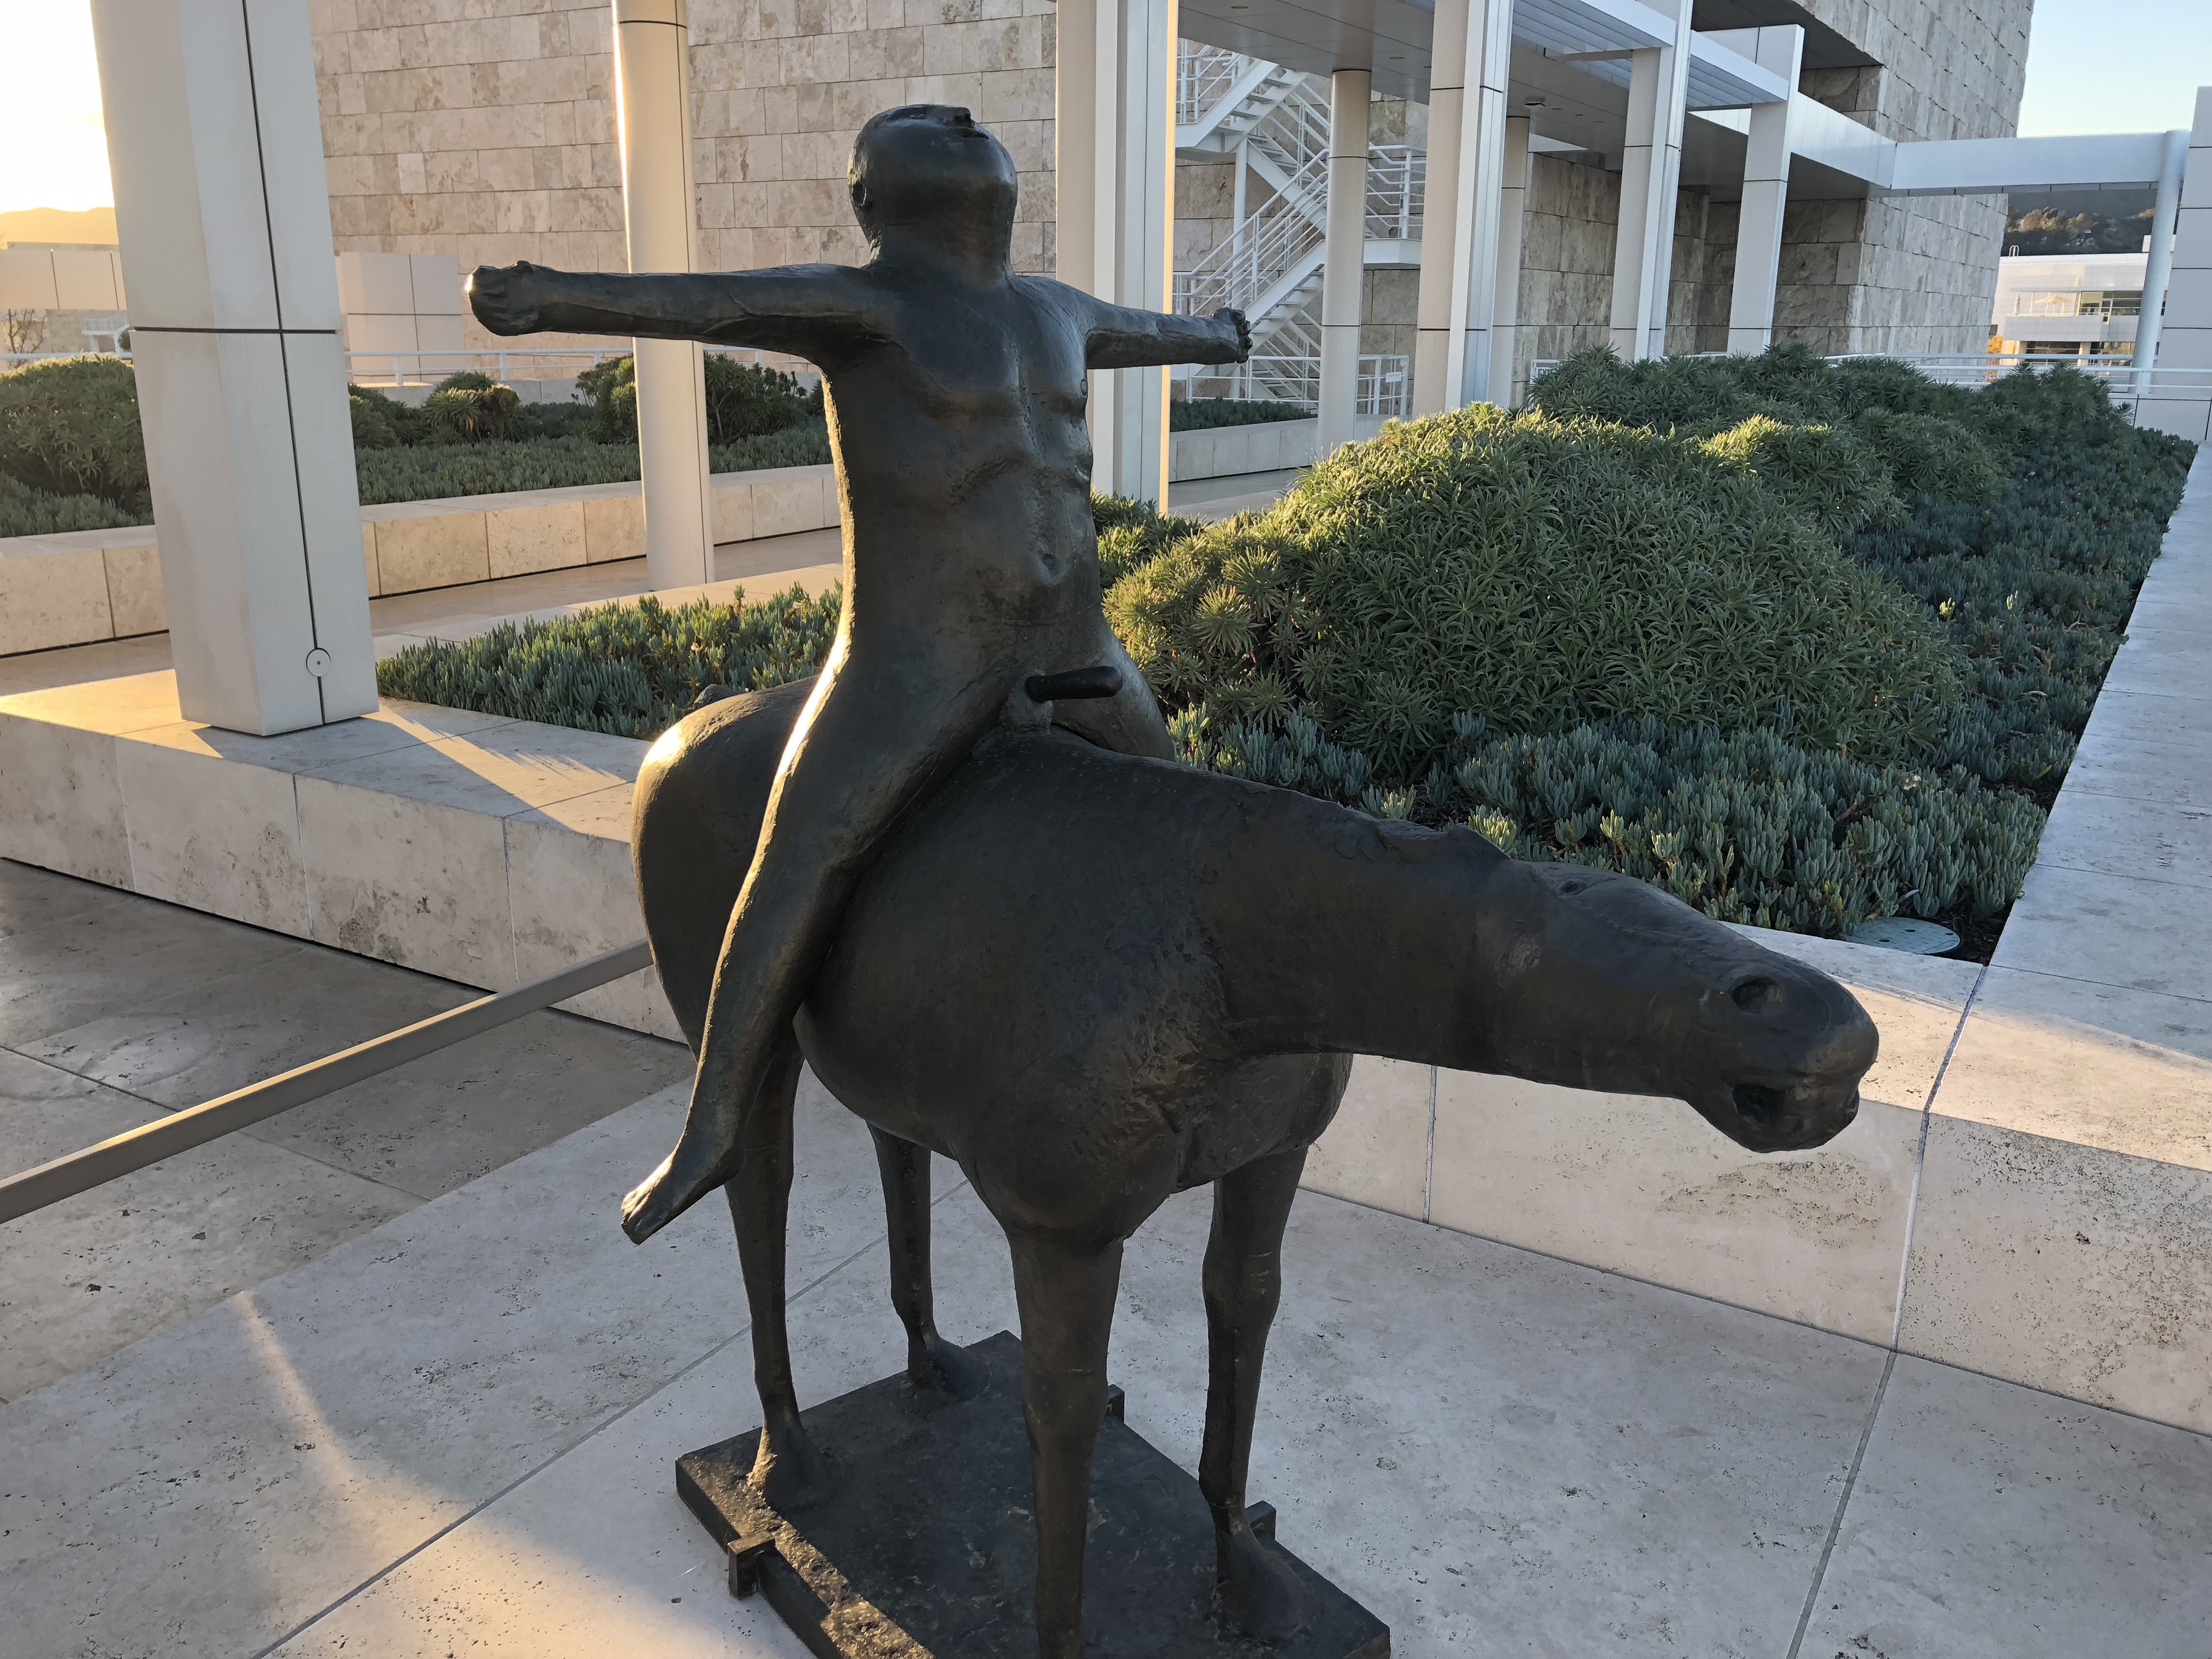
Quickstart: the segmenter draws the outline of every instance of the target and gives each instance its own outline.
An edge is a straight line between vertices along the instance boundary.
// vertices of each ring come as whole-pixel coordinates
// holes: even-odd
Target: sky
[[[2022,135],[2148,131],[2191,125],[2195,88],[2212,83],[2212,0],[2038,0],[2020,128]],[[112,204],[88,0],[0,0],[0,62],[13,68],[0,101],[0,212],[40,206],[74,210]]]

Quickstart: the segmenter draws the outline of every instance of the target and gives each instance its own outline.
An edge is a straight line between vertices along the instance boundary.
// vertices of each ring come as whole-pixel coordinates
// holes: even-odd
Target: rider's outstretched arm
[[[1085,296],[1079,296],[1088,313],[1085,318],[1086,368],[1105,369],[1189,363],[1220,364],[1243,362],[1250,353],[1249,328],[1242,313],[1225,307],[1208,318],[1152,313],[1112,305]]]
[[[683,339],[787,352],[812,360],[873,331],[878,306],[864,274],[852,266],[806,265],[730,273],[674,274],[560,271],[526,263],[506,268],[479,267],[470,281],[471,307],[487,330],[500,336],[550,331]]]

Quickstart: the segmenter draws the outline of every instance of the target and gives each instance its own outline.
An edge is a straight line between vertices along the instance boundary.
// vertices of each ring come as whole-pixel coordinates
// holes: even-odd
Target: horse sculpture
[[[1279,1295],[1279,1249],[1308,1148],[1334,1117],[1357,1052],[1592,1089],[1680,1097],[1732,1139],[1764,1152],[1820,1146],[1851,1121],[1877,1034],[1846,990],[1637,881],[1578,866],[1516,862],[1472,831],[1381,821],[1297,793],[1102,750],[1050,725],[1050,705],[1024,708],[1018,692],[1006,721],[902,826],[854,895],[838,939],[746,1120],[739,1173],[727,1188],[741,1252],[764,1424],[753,1480],[787,1514],[823,1494],[829,1474],[802,1426],[786,1345],[783,1274],[793,1092],[801,1060],[873,1131],[884,1178],[898,1308],[915,1383],[957,1394],[973,1382],[964,1354],[934,1331],[927,1255],[930,1153],[952,1158],[1007,1235],[1014,1262],[1037,1547],[1035,1613],[1042,1659],[1077,1659],[1092,1445],[1106,1405],[1108,1345],[1123,1243],[1174,1192],[1212,1182],[1216,1213],[1202,1273],[1211,1365],[1199,1482],[1213,1516],[1223,1615],[1251,1635],[1287,1637],[1310,1617],[1310,1591],[1247,1524],[1244,1488],[1264,1346]],[[775,767],[810,689],[805,682],[714,702],[681,720],[653,747],[637,783],[633,845],[648,931],[665,994],[696,1051],[726,918],[753,854]]]

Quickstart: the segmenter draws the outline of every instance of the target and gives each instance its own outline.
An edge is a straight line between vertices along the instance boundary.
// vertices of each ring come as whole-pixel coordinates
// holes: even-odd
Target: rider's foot
[[[916,1387],[951,1400],[965,1400],[981,1394],[986,1386],[986,1376],[981,1367],[960,1346],[951,1343],[932,1330],[919,1345],[910,1345],[908,1376]]]
[[[735,1114],[715,1111],[702,1113],[696,1100],[677,1147],[655,1171],[625,1197],[622,1208],[622,1227],[634,1243],[641,1243],[700,1199],[726,1183],[736,1174],[738,1163]]]
[[[1315,1595],[1282,1555],[1241,1524],[1224,1534],[1218,1533],[1218,1594],[1224,1619],[1236,1629],[1261,1639],[1282,1641],[1310,1626],[1317,1611]]]
[[[764,1427],[750,1480],[769,1506],[781,1513],[788,1514],[824,1501],[834,1494],[836,1485],[827,1464],[798,1421]]]

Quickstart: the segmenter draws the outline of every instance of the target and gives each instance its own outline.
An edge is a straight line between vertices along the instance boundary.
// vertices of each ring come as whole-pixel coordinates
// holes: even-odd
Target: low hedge
[[[1300,405],[1275,401],[1212,398],[1171,400],[1169,404],[1169,424],[1171,432],[1211,429],[1243,425],[1286,422],[1312,418],[1311,412]]]
[[[32,489],[12,477],[0,475],[0,538],[131,526],[149,522],[146,515],[127,513],[101,496],[84,494],[61,495]]]
[[[527,404],[483,374],[466,371],[441,381],[422,407],[411,407],[373,387],[348,387],[360,502],[373,505],[636,480],[641,471],[634,435],[625,441],[603,442],[590,436],[602,413],[590,404]],[[0,537],[149,524],[151,511],[132,365],[121,358],[88,356],[38,362],[0,374]],[[721,413],[708,459],[714,472],[829,464],[831,457],[818,394],[807,394],[787,376],[709,355],[710,386],[722,392]]]
[[[817,600],[797,586],[748,605],[741,587],[728,605],[701,600],[671,611],[648,595],[634,605],[609,605],[555,620],[501,623],[486,633],[458,642],[425,641],[379,662],[377,683],[385,696],[636,738],[653,738],[683,714],[702,689],[714,684],[763,690],[817,672],[835,637],[842,611],[842,589],[834,588]]]

